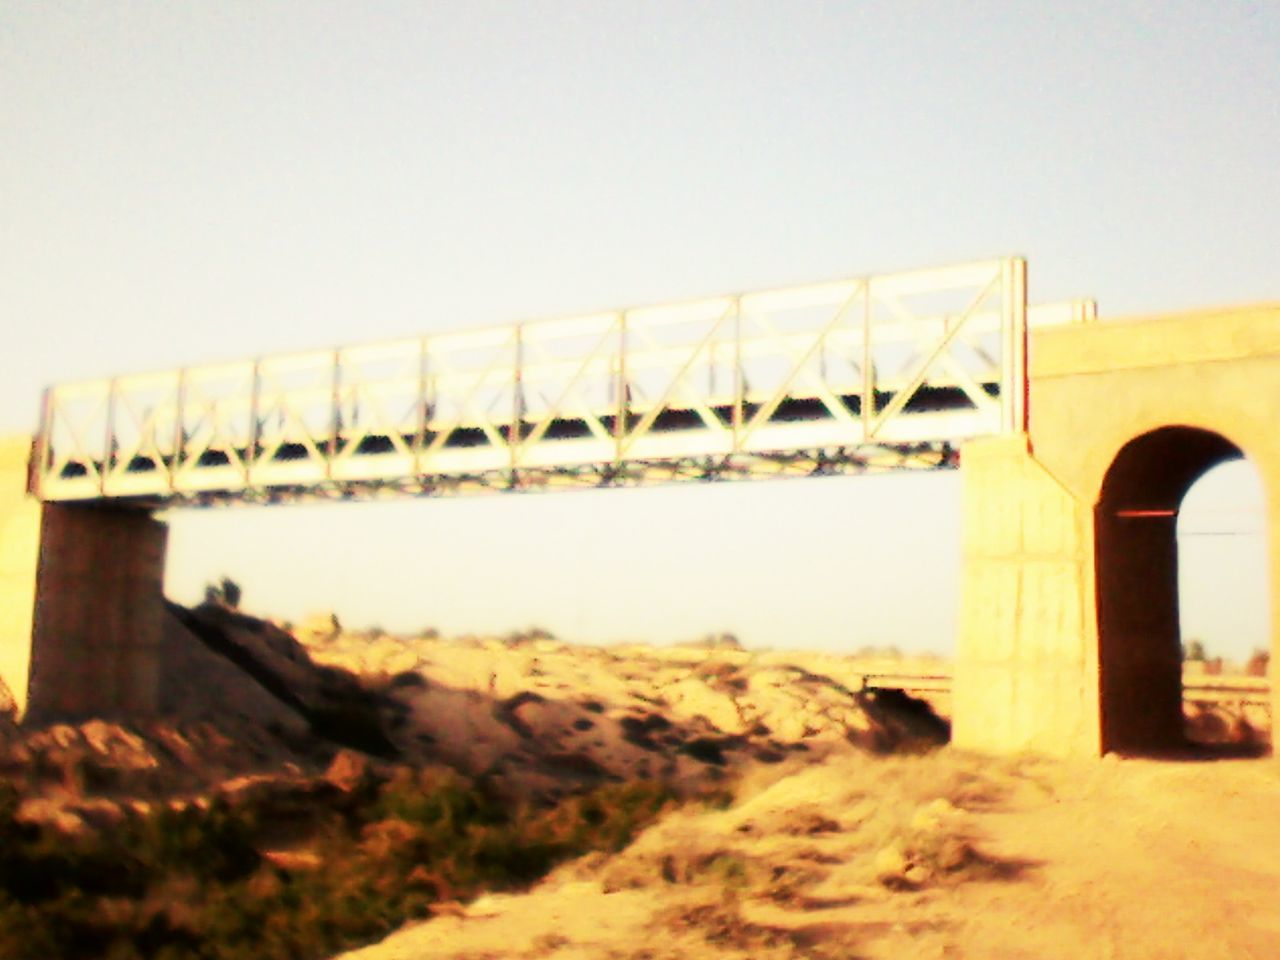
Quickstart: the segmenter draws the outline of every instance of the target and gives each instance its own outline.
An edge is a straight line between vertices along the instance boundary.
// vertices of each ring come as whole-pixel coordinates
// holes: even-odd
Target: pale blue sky
[[[0,431],[33,430],[40,387],[52,382],[1015,253],[1029,256],[1033,300],[1097,296],[1104,316],[1280,297],[1280,3],[661,3],[0,3],[0,309],[8,341],[0,363]],[[951,647],[959,550],[958,479],[952,475],[839,479],[327,508],[175,514],[169,587],[181,599],[224,570],[242,581],[254,609],[289,617],[330,606],[355,624],[495,631],[538,623],[570,637],[671,639],[723,628],[756,645]],[[1201,590],[1184,598],[1184,630],[1230,652],[1265,642],[1259,536],[1190,537],[1183,565]],[[1200,530],[1260,528],[1249,471],[1226,470],[1195,523]]]

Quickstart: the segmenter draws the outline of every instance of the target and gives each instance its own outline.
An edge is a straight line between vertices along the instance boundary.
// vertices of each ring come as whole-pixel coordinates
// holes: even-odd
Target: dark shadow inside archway
[[[1182,701],[1182,664],[1178,593],[1177,517],[1182,500],[1195,481],[1214,466],[1245,456],[1239,448],[1216,433],[1192,427],[1168,426],[1137,437],[1122,448],[1105,477],[1095,516],[1102,750],[1138,754],[1184,752],[1193,746],[1185,737]]]

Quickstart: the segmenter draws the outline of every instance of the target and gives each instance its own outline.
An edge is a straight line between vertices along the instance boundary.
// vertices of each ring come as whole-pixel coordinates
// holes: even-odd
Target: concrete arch
[[[1221,463],[1246,456],[1239,446],[1218,432],[1183,424],[1172,424],[1142,433],[1126,443],[1117,453],[1104,477],[1097,503],[1114,509],[1131,511],[1176,509],[1191,486],[1208,470]]]
[[[1245,457],[1239,447],[1219,434],[1194,427],[1176,425],[1158,428],[1135,437],[1121,448],[1104,478],[1095,511],[1095,559],[1100,689],[1101,746],[1104,751],[1141,752],[1183,746],[1181,637],[1179,607],[1177,520],[1181,501],[1200,476],[1219,464]]]

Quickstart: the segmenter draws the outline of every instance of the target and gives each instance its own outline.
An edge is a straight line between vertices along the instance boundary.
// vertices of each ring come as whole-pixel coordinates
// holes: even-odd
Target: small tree
[[[1206,651],[1203,642],[1197,639],[1193,639],[1184,646],[1184,661],[1203,662],[1206,658]]]
[[[216,584],[208,584],[205,589],[205,602],[226,607],[230,609],[239,609],[242,593],[240,585],[224,574]]]

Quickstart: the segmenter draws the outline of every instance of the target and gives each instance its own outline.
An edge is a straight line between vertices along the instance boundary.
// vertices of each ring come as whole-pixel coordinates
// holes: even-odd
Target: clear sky
[[[1280,298],[1280,4],[1265,2],[555,2],[0,2],[0,431],[34,430],[39,389],[47,383],[1016,253],[1029,257],[1032,300],[1096,296],[1104,316]],[[186,600],[224,571],[243,583],[249,607],[288,618],[331,607],[353,624],[491,631],[538,624],[575,639],[676,638],[729,629],[754,645],[951,649],[960,551],[957,476],[851,478],[376,505],[173,514],[169,590]],[[1184,537],[1184,630],[1231,654],[1265,643],[1258,484],[1247,468],[1229,468],[1191,493]]]

